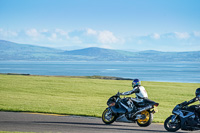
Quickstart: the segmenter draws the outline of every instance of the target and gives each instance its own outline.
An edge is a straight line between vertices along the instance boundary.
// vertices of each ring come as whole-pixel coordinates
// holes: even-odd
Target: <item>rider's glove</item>
[[[121,95],[123,94],[119,92],[115,95],[121,96],[119,95]]]
[[[123,93],[119,93],[119,95],[123,95]]]

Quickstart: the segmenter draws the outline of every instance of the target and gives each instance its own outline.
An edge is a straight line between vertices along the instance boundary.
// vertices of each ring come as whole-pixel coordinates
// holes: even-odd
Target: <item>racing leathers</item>
[[[192,105],[188,107],[188,109],[193,110],[194,110],[196,116],[197,116],[199,124],[200,122],[200,104],[196,105]],[[199,100],[200,102],[200,99],[196,97],[190,100],[191,101],[186,101],[180,104],[182,106],[187,106]]]
[[[137,86],[136,86],[130,91],[124,92],[119,94],[122,95],[129,95],[135,93],[136,97],[137,98],[131,98],[132,101],[139,102],[143,102],[144,97],[145,98],[148,98],[148,95],[144,87],[139,85]],[[136,110],[135,104],[134,106],[133,104],[131,110],[129,107],[128,112],[135,112]]]
[[[129,95],[135,93],[136,97],[136,98],[140,99],[144,98],[148,98],[148,95],[144,87],[142,86],[136,86],[130,91],[129,91],[121,93],[121,95]]]

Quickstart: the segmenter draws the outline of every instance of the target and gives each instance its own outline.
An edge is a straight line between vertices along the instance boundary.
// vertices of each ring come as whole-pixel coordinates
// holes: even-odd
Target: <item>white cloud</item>
[[[187,39],[191,36],[186,32],[175,32],[176,37],[179,39]]]
[[[113,35],[113,33],[109,31],[100,31],[98,37],[98,41],[104,44],[107,43],[115,43],[119,40]]]
[[[200,37],[200,32],[196,31],[193,32],[195,37]]]
[[[40,31],[42,32],[40,33],[46,33],[50,31],[48,29],[44,29]]]
[[[26,33],[28,36],[32,37],[36,38],[34,37],[39,37],[40,35],[40,33],[35,29],[30,29],[26,31]]]
[[[160,39],[160,35],[156,33],[154,33],[151,37],[155,39]]]
[[[0,36],[3,36],[4,34],[4,30],[2,29],[0,29]]]
[[[85,31],[86,36],[87,35],[88,35],[87,40],[89,40],[93,41],[93,43],[109,44],[120,43],[118,44],[122,44],[126,41],[122,38],[117,38],[112,32],[107,30],[101,31],[97,31],[93,29],[89,28]],[[88,36],[91,35],[93,36]]]
[[[55,32],[61,35],[62,37],[63,35],[66,39],[70,39],[70,38],[67,31],[60,29],[56,29]]]
[[[143,44],[143,40],[138,40],[137,43],[139,44]]]
[[[13,31],[9,31],[8,34],[12,36],[16,36],[14,37],[18,36],[18,33]]]
[[[102,47],[101,48],[109,49],[113,49],[113,47],[105,44],[100,46]]]
[[[8,30],[9,31],[2,29],[0,29],[0,36],[9,37],[17,37],[18,35],[18,33],[17,32]]]
[[[87,29],[86,33],[87,31],[87,35],[96,35],[97,33],[98,32],[92,29]]]
[[[56,33],[52,33],[50,37],[48,39],[51,41],[56,41],[57,39],[57,34]]]
[[[28,30],[27,31],[26,29],[25,34],[31,38],[29,39],[31,39],[38,42],[39,41],[43,42],[47,40],[49,41],[49,43],[57,41],[57,42],[66,41],[71,38],[68,36],[68,32],[67,32],[64,30],[60,29],[56,29],[52,30],[46,29],[38,30],[33,28]]]
[[[77,37],[73,37],[69,39],[74,43],[79,44],[83,43],[82,42],[79,37],[75,36]]]
[[[55,32],[59,33],[61,35],[68,35],[68,32],[65,31],[61,29],[56,29]]]
[[[7,37],[11,37],[8,39],[13,40],[19,40],[20,42],[27,43],[43,45],[47,45],[47,44],[51,45],[53,44],[65,46],[63,45],[74,45],[87,46],[89,43],[92,46],[108,48],[116,47],[121,44],[124,44],[125,40],[123,38],[119,38],[115,36],[113,32],[107,30],[99,31],[90,28],[83,30],[74,30],[70,31],[70,32],[59,28],[51,30],[49,29],[41,29],[31,28],[26,30],[22,30],[18,32],[10,31],[5,31],[4,29],[0,28],[0,38],[3,39],[8,40]]]

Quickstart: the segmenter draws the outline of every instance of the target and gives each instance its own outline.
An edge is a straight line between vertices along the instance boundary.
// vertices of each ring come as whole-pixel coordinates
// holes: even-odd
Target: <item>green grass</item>
[[[9,131],[0,131],[0,133],[36,133],[34,132],[21,132]]]
[[[79,115],[101,117],[102,113],[107,106],[106,103],[109,97],[115,94],[119,91],[122,92],[131,90],[131,81],[125,80],[108,80],[98,79],[80,78],[64,77],[42,76],[32,76],[10,75],[0,75],[0,111],[15,111],[34,112],[49,113],[62,114]],[[179,83],[157,82],[150,82],[142,81],[142,85],[146,88],[150,99],[160,103],[159,107],[158,105],[159,112],[154,115],[154,122],[162,122],[170,115],[172,110],[175,105],[186,100],[193,99],[196,88],[200,87],[200,83]]]

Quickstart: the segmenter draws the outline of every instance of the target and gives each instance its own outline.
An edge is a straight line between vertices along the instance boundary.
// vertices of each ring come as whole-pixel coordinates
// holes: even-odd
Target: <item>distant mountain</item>
[[[6,50],[8,52],[29,52],[33,53],[38,52],[36,53],[43,52],[48,53],[57,52],[61,52],[61,50],[51,48],[39,46],[32,45],[26,44],[20,44],[7,41],[1,40],[0,41],[0,49],[1,51]]]
[[[200,62],[200,51],[186,52],[164,52],[151,50],[145,51],[135,52],[131,52],[119,50],[114,50],[95,47],[92,47],[83,49],[67,51],[60,50],[52,48],[37,46],[25,44],[20,44],[2,40],[0,40],[0,61],[17,60],[38,61],[121,61],[150,62],[174,62],[179,61],[196,62]]]
[[[127,51],[114,50],[101,48],[95,47],[89,47],[91,48],[80,49],[78,50],[66,51],[63,53],[69,55],[84,56],[93,57],[94,60],[103,60],[107,61],[112,60],[125,60],[130,55],[126,54]]]
[[[58,53],[63,52],[63,51],[56,49],[44,47],[31,45],[24,44],[20,44],[7,41],[1,40],[0,41],[0,60],[49,60],[54,59],[54,56],[57,56]]]
[[[73,55],[78,55],[91,56],[95,56],[99,57],[104,55],[108,55],[108,56],[113,54],[117,54],[116,50],[104,49],[105,48],[91,47],[89,48],[81,49],[77,50],[67,51],[63,52],[66,54]]]

